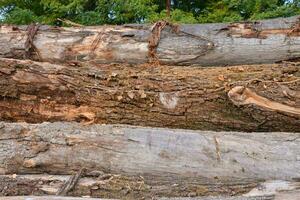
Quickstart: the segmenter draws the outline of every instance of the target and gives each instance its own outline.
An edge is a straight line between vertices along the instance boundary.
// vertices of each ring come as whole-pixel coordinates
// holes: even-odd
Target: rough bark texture
[[[74,123],[45,123],[36,125],[23,123],[1,123],[0,134],[0,174],[0,195],[55,195],[65,182],[71,178],[67,175],[73,174],[81,169],[85,171],[73,190],[65,194],[73,196],[87,196],[107,198],[136,199],[156,197],[185,197],[217,195],[231,196],[242,195],[246,197],[265,196],[269,200],[277,192],[283,190],[296,190],[300,183],[295,181],[300,175],[299,155],[300,149],[300,133],[247,133],[190,131],[107,125],[84,126]]]
[[[162,27],[166,23],[160,23],[151,30],[150,26],[136,25],[68,28],[43,26],[39,27],[29,26],[22,26],[18,27],[2,25],[0,29],[0,57],[13,58],[31,58],[39,60],[55,62],[80,61],[94,61],[100,63],[146,63],[153,57],[158,58],[160,63],[174,65],[230,65],[264,63],[272,63],[283,60],[295,59],[300,57],[300,53],[299,16],[288,18],[283,18],[254,22],[250,22],[227,24],[210,24],[171,26]]]
[[[37,123],[45,121],[73,121],[95,123],[129,124],[133,125],[211,130],[273,131],[283,131],[298,132],[300,128],[300,70],[299,63],[243,66],[216,68],[177,67],[150,65],[121,65],[83,64],[79,66],[67,66],[51,64],[44,62],[23,61],[10,59],[0,59],[0,119],[7,121],[24,121],[32,123]]]

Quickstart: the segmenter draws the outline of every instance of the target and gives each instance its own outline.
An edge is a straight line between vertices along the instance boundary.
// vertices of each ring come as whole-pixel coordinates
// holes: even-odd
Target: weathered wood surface
[[[300,187],[300,183],[295,181],[300,175],[299,153],[300,149],[300,133],[249,133],[192,131],[109,125],[95,125],[83,126],[77,123],[45,123],[41,124],[7,123],[1,122],[0,127],[0,178],[0,194],[5,196],[30,195],[55,195],[71,175],[84,167],[85,171],[74,189],[66,194],[73,196],[86,196],[107,198],[136,199],[156,197],[187,197],[216,195],[249,197],[264,196],[268,199],[273,199],[277,191],[293,191]]]
[[[219,181],[249,179],[282,180],[291,180],[300,176],[299,154],[300,150],[300,133],[248,133],[226,132],[210,132],[136,127],[111,125],[97,125],[83,126],[77,123],[58,123],[27,124],[23,123],[1,123],[0,136],[0,174],[14,173],[19,174],[34,173],[69,174],[82,168],[88,171],[99,170],[108,173],[119,173],[133,175],[146,175],[166,177],[170,176],[187,177],[196,177],[201,178],[205,181],[215,179]]]
[[[220,199],[237,200],[241,199],[248,200],[252,200],[256,199],[263,200],[272,200],[284,191],[289,193],[298,192],[300,182],[278,181],[272,181],[262,182],[254,180],[231,182],[230,181],[222,182],[216,180],[208,183],[203,183],[196,177],[189,179],[175,177],[167,179],[159,177],[130,177],[121,175],[103,174],[97,176],[87,176],[81,178],[74,189],[67,194],[69,196],[75,196],[79,197],[83,196],[119,199],[162,199],[167,200],[176,198],[189,200],[204,199]],[[0,196],[43,195],[55,195],[70,177],[67,175],[51,175],[39,174],[37,175],[4,175],[0,176]],[[179,198],[180,197],[187,197],[185,198]]]
[[[195,64],[204,66],[211,65],[231,65],[265,63],[273,63],[277,61],[293,59],[300,57],[300,34],[299,16],[254,22],[221,24],[180,25],[179,27],[166,27],[162,32],[161,39],[158,45],[156,57],[159,59],[160,63],[172,65],[191,65]],[[119,26],[109,26],[68,28],[41,26],[34,37],[36,28],[31,28],[27,32],[28,26],[22,26],[19,27],[2,25],[0,29],[0,57],[13,58],[20,58],[29,57],[39,60],[55,62],[80,61],[93,61],[99,63],[145,63],[149,61],[148,53],[149,55],[148,41],[151,35],[150,26],[137,25]],[[29,42],[33,39],[33,45]],[[176,28],[177,33],[173,32]]]
[[[0,59],[0,119],[6,121],[25,121],[31,123],[39,123],[45,121],[71,121],[107,124],[127,124],[145,126],[197,129],[202,130],[274,131],[300,132],[300,67],[299,63],[227,67],[205,68],[161,66],[153,65],[118,65],[84,64],[77,66],[56,65],[45,62],[35,62],[27,60]]]

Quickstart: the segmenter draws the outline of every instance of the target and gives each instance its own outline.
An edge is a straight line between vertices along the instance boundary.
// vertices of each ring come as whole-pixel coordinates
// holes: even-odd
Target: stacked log
[[[55,123],[30,124],[22,123],[1,123],[0,168],[2,176],[0,176],[3,195],[21,195],[44,194],[55,195],[65,182],[71,178],[66,174],[84,174],[86,178],[81,179],[74,190],[69,193],[75,196],[87,196],[107,198],[136,199],[170,196],[177,197],[188,196],[192,197],[197,196],[221,195],[226,196],[239,195],[247,197],[258,196],[267,196],[275,197],[278,190],[297,191],[300,184],[297,179],[300,175],[299,155],[300,147],[300,133],[250,133],[228,132],[213,132],[165,129],[115,125],[95,125],[83,126],[77,123],[68,123],[59,122]],[[50,175],[38,175],[41,173],[47,173]],[[10,176],[4,174],[15,174]]]
[[[69,62],[85,62],[92,61],[98,63],[126,63],[139,64],[146,63],[154,57],[162,64],[175,65],[191,65],[214,66],[272,63],[284,60],[291,60],[299,58],[300,39],[299,28],[299,16],[252,22],[248,22],[225,24],[175,25],[164,22],[158,22],[152,27],[145,25],[135,25],[88,27],[73,27],[69,28],[42,26],[8,26],[2,25],[0,29],[0,57],[21,59],[28,58],[43,61],[64,63]]]
[[[271,131],[281,131],[298,132],[300,125],[300,100],[299,96],[300,88],[300,73],[299,64],[279,64],[207,68],[142,65],[135,66],[129,65],[98,65],[82,64],[82,66],[67,66],[47,63],[9,59],[0,59],[1,66],[0,83],[0,106],[1,110],[0,119],[4,121],[24,121],[30,123],[40,123],[44,121],[75,121],[84,123],[127,124],[133,125],[206,130]]]

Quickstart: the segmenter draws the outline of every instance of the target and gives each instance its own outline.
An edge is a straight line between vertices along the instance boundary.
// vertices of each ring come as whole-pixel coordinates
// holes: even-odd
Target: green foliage
[[[193,14],[189,12],[185,12],[181,10],[177,9],[173,10],[172,10],[170,18],[168,18],[166,11],[167,10],[163,10],[159,13],[155,13],[151,15],[148,16],[147,22],[148,22],[152,23],[162,19],[172,21],[170,22],[178,23],[182,23],[189,24],[198,23],[197,19],[195,18]]]
[[[246,20],[253,20],[280,17],[285,17],[300,14],[300,0],[208,0],[172,0],[172,10],[170,20],[166,14],[166,0],[0,0],[0,20],[3,23],[20,24],[28,24],[33,22],[37,22],[45,24],[58,25],[62,25],[58,18],[70,20],[77,23],[85,25],[117,24],[132,23],[142,23],[153,22],[162,19],[166,19],[178,23],[199,23],[222,22],[230,22]]]
[[[25,9],[16,8],[7,14],[7,15],[5,19],[5,22],[11,24],[29,24],[33,22],[37,22],[39,21],[39,17],[36,16],[31,10]]]
[[[114,0],[110,1],[100,1],[102,5],[99,5],[98,9],[101,13],[105,13],[107,17],[107,22],[111,24],[137,23],[144,22],[148,16],[154,13],[157,7],[156,5],[153,5],[151,0]]]
[[[279,17],[286,17],[296,15],[300,13],[299,0],[290,1],[278,0],[223,0],[217,1],[212,2],[209,6],[202,11],[197,20],[202,23],[213,22],[230,22],[246,20],[251,20],[272,18]]]
[[[100,13],[95,11],[86,11],[88,12],[84,12],[77,14],[79,15],[75,17],[75,21],[80,24],[85,25],[95,25],[104,24],[105,22],[103,18],[104,17],[101,17]]]
[[[298,15],[300,14],[300,9],[296,7],[298,6],[289,5],[287,6],[281,6],[276,8],[272,10],[267,10],[263,12],[259,13],[256,13],[250,18],[254,20],[263,19],[273,18],[280,17],[287,17],[291,16]]]

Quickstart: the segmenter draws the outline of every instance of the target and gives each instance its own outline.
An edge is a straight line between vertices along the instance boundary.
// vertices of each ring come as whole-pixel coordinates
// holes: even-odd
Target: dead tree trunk
[[[155,197],[172,197],[221,195],[264,196],[269,197],[275,194],[279,190],[296,190],[299,186],[299,182],[295,182],[300,175],[299,155],[300,151],[300,133],[251,133],[190,131],[123,126],[101,125],[83,126],[77,123],[45,123],[36,125],[23,123],[0,123],[0,174],[4,174],[0,178],[0,194],[7,195],[57,194],[58,189],[69,179],[69,175],[80,170],[85,169],[83,175],[75,185],[75,189],[66,194],[76,196],[88,195],[93,197],[137,199]]]
[[[56,65],[43,62],[24,61],[7,59],[0,59],[0,119],[6,121],[24,121],[32,123],[37,123],[45,121],[74,121],[90,123],[99,123],[128,124],[146,126],[181,128],[208,130],[276,131],[283,131],[298,132],[300,125],[300,75],[299,64],[283,64],[243,66],[220,68],[204,68],[160,66],[150,65],[115,65],[83,64],[79,66],[68,66]]]
[[[64,28],[43,26],[39,27],[33,26],[21,26],[19,27],[2,25],[0,29],[0,57],[11,58],[31,58],[42,61],[58,62],[79,61],[93,61],[99,63],[145,63],[154,58],[158,60],[160,63],[172,65],[232,65],[247,64],[272,63],[283,60],[295,59],[300,57],[299,16],[296,17],[250,22],[226,24],[212,24],[190,25],[175,26],[164,22],[159,22],[154,27],[140,25]]]

